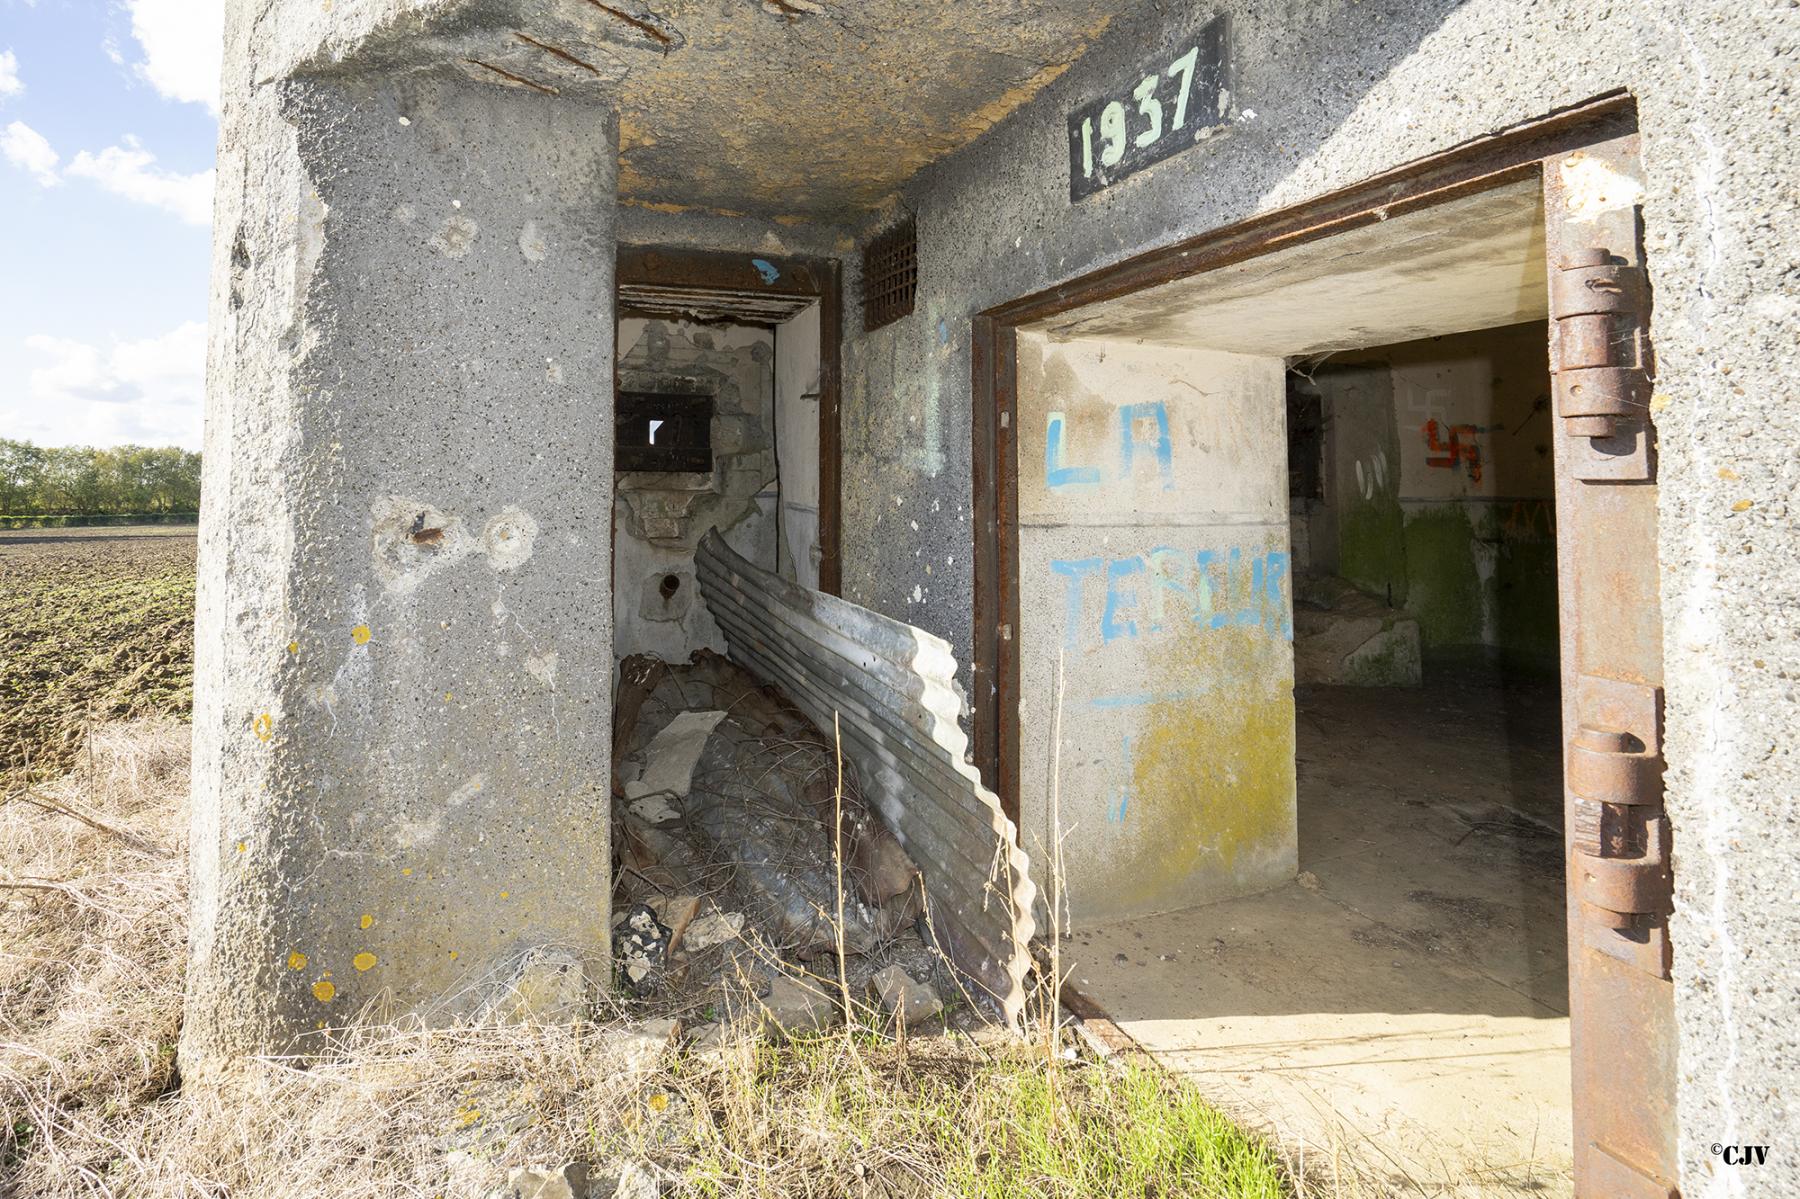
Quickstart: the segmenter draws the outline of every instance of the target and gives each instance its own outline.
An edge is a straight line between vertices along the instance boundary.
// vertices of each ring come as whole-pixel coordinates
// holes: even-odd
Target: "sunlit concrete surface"
[[[1118,924],[1073,937],[1074,981],[1142,1046],[1195,1080],[1214,1100],[1267,1129],[1326,1177],[1356,1175],[1382,1193],[1471,1196],[1572,1194],[1567,995],[1554,688],[1440,681],[1417,691],[1303,688],[1298,698],[1300,880],[1272,892]]]

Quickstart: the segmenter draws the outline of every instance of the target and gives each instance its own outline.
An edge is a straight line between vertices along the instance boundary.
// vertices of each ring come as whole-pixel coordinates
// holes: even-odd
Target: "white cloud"
[[[222,61],[224,0],[124,0],[131,17],[133,37],[143,49],[144,59],[134,65],[137,72],[167,99],[204,104],[214,114],[218,111]]]
[[[13,165],[25,171],[42,187],[54,187],[61,181],[56,171],[61,158],[43,136],[22,122],[13,121],[0,134],[0,153]]]
[[[96,154],[82,150],[69,164],[66,171],[67,176],[87,178],[109,191],[129,199],[164,209],[191,224],[206,226],[211,220],[215,172],[211,170],[185,175],[158,167],[154,156],[134,137],[126,136],[122,145],[109,147]]]
[[[72,339],[38,335],[25,338],[25,348],[48,361],[30,372],[25,397],[0,399],[0,425],[11,435],[43,445],[177,444],[197,449],[200,444],[207,329],[201,322],[188,322],[159,337],[102,346]]]
[[[10,50],[0,51],[0,97],[19,95],[26,89],[19,75],[16,55]]]

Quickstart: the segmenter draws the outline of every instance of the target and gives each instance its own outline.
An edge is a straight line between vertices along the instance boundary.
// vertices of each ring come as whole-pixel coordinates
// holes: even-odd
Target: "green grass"
[[[876,1040],[864,1040],[851,1052],[843,1035],[757,1048],[750,1064],[690,1078],[683,1090],[707,1096],[711,1119],[695,1120],[696,1141],[685,1147],[684,1183],[698,1194],[723,1197],[750,1194],[854,1194],[865,1183],[873,1193],[992,1199],[1055,1197],[1278,1199],[1288,1193],[1277,1158],[1184,1084],[1148,1067],[1060,1063],[1053,1068],[1027,1049],[928,1051],[907,1056]],[[815,1180],[822,1189],[795,1188],[796,1176]]]

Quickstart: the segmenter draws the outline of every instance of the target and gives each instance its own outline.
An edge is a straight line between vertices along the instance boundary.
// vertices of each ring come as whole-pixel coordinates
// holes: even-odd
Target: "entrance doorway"
[[[619,254],[615,420],[615,477],[612,552],[615,661],[641,654],[679,664],[699,649],[725,650],[724,636],[699,598],[694,552],[707,531],[715,529],[747,560],[809,588],[835,593],[838,587],[839,266],[836,262],[666,248],[625,247]]]
[[[1015,812],[1028,851],[1060,844],[1078,1002],[1095,1004],[1141,1047],[1203,1077],[1296,1143],[1350,1155],[1397,1192],[1669,1195],[1674,1143],[1666,930],[1667,828],[1660,811],[1655,642],[1654,493],[1643,379],[1642,296],[1630,279],[1638,251],[1629,109],[1605,105],[1538,127],[996,309],[976,321],[978,507],[994,535],[977,546],[977,601],[996,633],[977,646],[977,759]],[[1634,537],[1643,555],[1597,535]]]

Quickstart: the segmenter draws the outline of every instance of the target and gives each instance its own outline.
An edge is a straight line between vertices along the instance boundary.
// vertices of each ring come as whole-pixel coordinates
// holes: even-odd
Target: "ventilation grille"
[[[918,281],[916,227],[915,220],[910,219],[874,239],[865,249],[863,267],[865,331],[875,330],[913,313]]]

